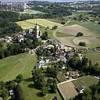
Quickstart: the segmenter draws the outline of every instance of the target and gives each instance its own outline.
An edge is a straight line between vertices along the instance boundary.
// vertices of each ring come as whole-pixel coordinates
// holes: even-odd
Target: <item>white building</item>
[[[23,35],[19,35],[18,38],[19,43],[20,42],[24,41],[24,36]]]
[[[40,38],[41,34],[39,25],[37,24],[36,24],[35,28],[36,32],[35,30],[36,34],[36,37],[37,39]]]

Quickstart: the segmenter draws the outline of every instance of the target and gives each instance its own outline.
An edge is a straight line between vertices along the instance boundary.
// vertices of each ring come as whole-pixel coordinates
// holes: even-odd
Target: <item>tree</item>
[[[48,38],[48,34],[46,30],[42,35],[42,37],[41,35],[42,40],[47,40]]]
[[[41,71],[37,69],[38,70],[33,71],[32,74],[34,85],[36,88],[41,89],[42,89],[42,88],[44,85],[45,79],[44,81],[44,76],[41,72]]]
[[[41,90],[42,95],[45,96],[47,92],[46,82],[45,82],[42,87]]]
[[[55,25],[55,26],[52,27],[52,30],[54,30],[58,28],[59,27]]]
[[[86,43],[84,42],[79,42],[79,46],[86,46]]]
[[[48,91],[52,92],[50,93],[55,93],[57,88],[56,83],[56,79],[52,78],[49,78],[47,81]]]
[[[64,25],[66,23],[64,21],[60,23]]]
[[[84,36],[83,35],[83,33],[82,32],[78,32],[76,35],[76,37]]]
[[[15,80],[17,81],[15,82],[21,83],[19,82],[23,81],[23,76],[24,75],[21,74],[17,75]]]
[[[47,67],[46,72],[47,76],[50,77],[56,78],[57,74],[57,71],[55,67],[54,69],[53,65],[50,69],[50,67]]]
[[[3,87],[0,93],[0,96],[3,97],[3,100],[7,100],[7,99],[9,95],[9,94],[8,90],[4,87]]]
[[[72,68],[76,69],[80,69],[81,65],[81,61],[80,61],[79,57],[75,57],[71,58],[68,62],[69,66]]]
[[[15,81],[10,81],[6,83],[8,89],[11,90],[9,89],[13,89],[17,86],[16,85]]]

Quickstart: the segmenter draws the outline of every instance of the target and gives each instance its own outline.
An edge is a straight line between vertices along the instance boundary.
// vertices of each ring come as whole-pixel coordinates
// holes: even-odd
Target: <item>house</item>
[[[12,37],[8,36],[6,36],[5,39],[6,42],[8,43],[12,42]]]
[[[13,90],[9,90],[9,95],[12,96],[14,95],[14,91]]]
[[[20,42],[24,41],[24,36],[22,35],[18,35],[17,39],[18,37],[18,42]]]
[[[77,92],[81,93],[80,94],[84,93],[84,91],[85,87],[81,86],[77,86],[79,87],[76,87]]]
[[[69,71],[66,73],[66,77],[67,76],[70,78],[74,78],[74,79],[79,77],[80,75],[78,71]]]
[[[83,58],[83,55],[80,53],[78,53],[78,55],[81,62]]]

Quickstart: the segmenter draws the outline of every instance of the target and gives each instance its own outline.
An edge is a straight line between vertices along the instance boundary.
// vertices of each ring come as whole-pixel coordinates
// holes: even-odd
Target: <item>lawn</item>
[[[24,78],[26,78],[30,76],[31,75],[31,71],[36,61],[36,57],[32,55],[26,54],[28,53],[25,53],[21,54],[13,56],[8,57],[1,60],[0,61],[0,81],[6,81],[15,79],[15,77],[19,74],[23,74]]]
[[[97,79],[93,76],[84,76],[82,77],[81,77],[78,79],[74,81],[73,82],[76,87],[85,86],[83,87],[88,87],[98,83],[98,79]]]
[[[31,19],[27,20],[16,22],[18,25],[22,27],[22,29],[27,29],[32,28],[33,25],[33,28],[36,23],[43,27],[49,27],[50,29],[54,26],[58,26],[59,27],[64,26],[62,24],[50,21],[46,19]]]
[[[89,51],[84,55],[90,59],[88,60],[91,60],[93,64],[98,63],[99,63],[99,67],[100,65],[100,52],[93,51]]]
[[[24,100],[53,100],[51,99],[55,96],[57,96],[58,100],[62,100],[58,92],[57,93],[53,93],[47,94],[48,95],[41,97],[40,95],[39,97],[40,90],[36,89],[35,88],[31,86],[32,81],[24,81],[21,85],[22,90],[24,98],[26,99]]]

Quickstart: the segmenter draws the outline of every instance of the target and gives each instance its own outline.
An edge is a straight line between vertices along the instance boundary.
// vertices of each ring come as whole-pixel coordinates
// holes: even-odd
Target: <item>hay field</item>
[[[60,92],[64,99],[65,100],[75,97],[78,93],[75,88],[75,85],[71,82],[65,82],[61,84],[58,84],[58,88]]]
[[[85,42],[87,47],[95,47],[100,45],[100,41],[97,34],[96,34],[87,28],[84,27],[77,24],[75,24],[73,25],[60,27],[57,31],[56,34],[56,38],[62,42],[63,43],[71,46],[80,47],[78,46],[79,42]],[[76,37],[76,36],[78,32],[82,32],[83,34],[84,35],[80,37]]]
[[[22,27],[22,29],[28,29],[34,27],[34,26],[36,23],[41,26],[44,27],[49,27],[51,30],[53,26],[58,26],[59,27],[64,26],[62,24],[50,21],[46,19],[30,19],[28,20],[27,20],[16,22],[18,25]]]
[[[65,34],[76,36],[77,33],[80,32],[84,33],[84,36],[93,36],[93,33],[88,29],[84,27],[77,24],[73,24],[75,25],[66,26],[59,28],[59,30],[58,31],[62,33],[67,33]]]

